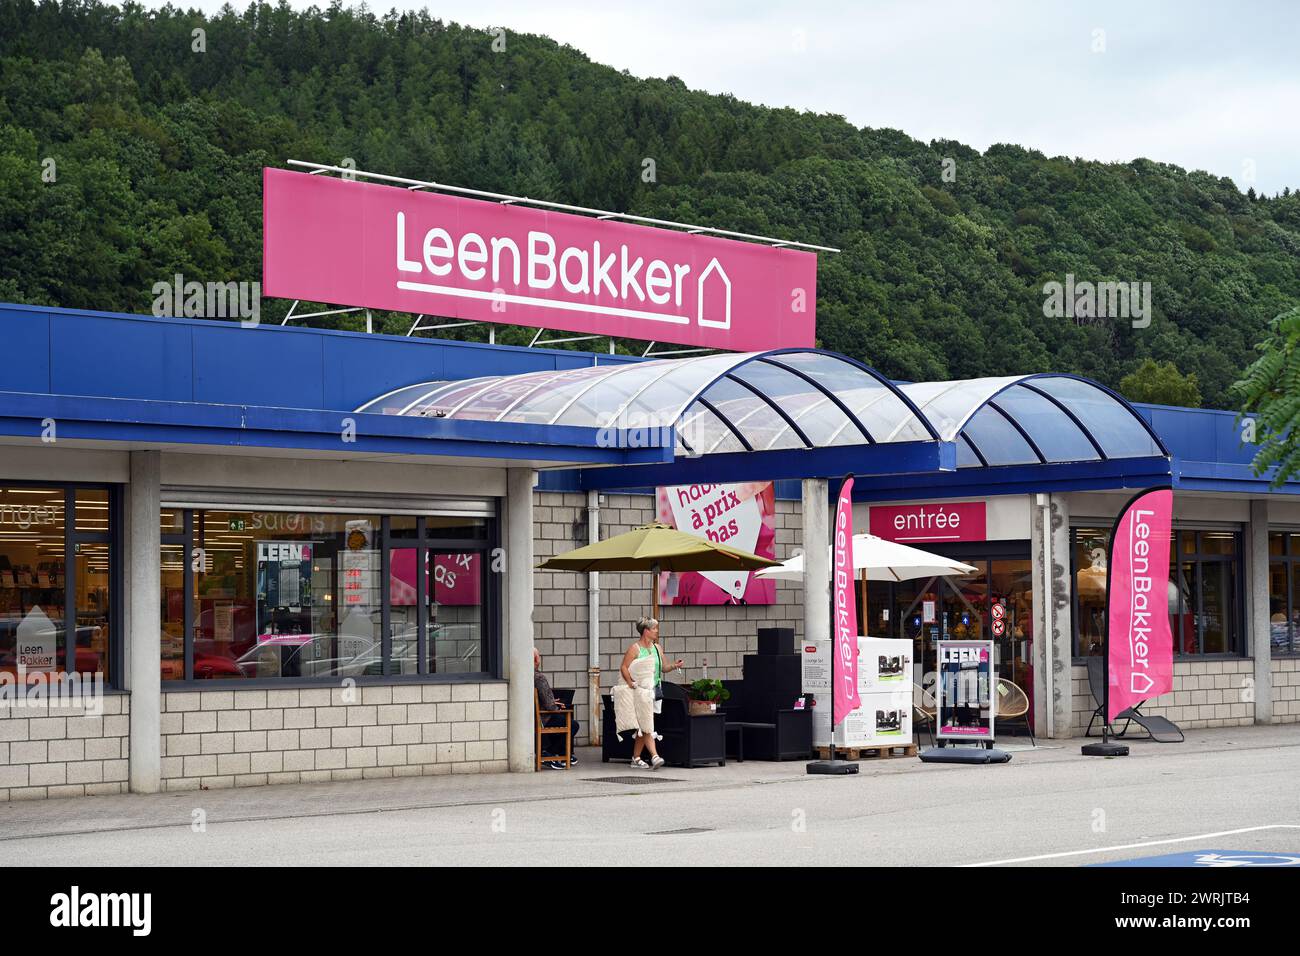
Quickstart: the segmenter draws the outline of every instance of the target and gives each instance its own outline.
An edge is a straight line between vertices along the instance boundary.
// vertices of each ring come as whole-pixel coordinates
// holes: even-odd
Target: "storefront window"
[[[1241,653],[1240,534],[1234,531],[1176,529],[1171,544],[1169,595],[1169,616],[1175,654],[1184,655]],[[1082,526],[1071,529],[1072,539],[1071,555],[1074,575],[1074,655],[1080,657],[1101,654],[1105,635],[1107,556],[1110,527]]]
[[[483,595],[486,590],[486,558],[481,552],[431,552],[432,568],[430,575],[431,611],[429,622],[428,671],[432,673],[460,673],[482,671],[483,619]]]
[[[1072,528],[1072,553],[1075,583],[1075,656],[1100,655],[1105,632],[1107,565],[1107,551],[1110,529],[1095,527]]]
[[[170,519],[164,511],[164,625],[162,665],[165,680],[185,680],[184,650],[187,634],[193,649],[192,679],[306,679],[430,674],[444,672],[480,673],[485,670],[483,611],[486,587],[447,585],[459,575],[458,559],[480,574],[488,547],[489,522],[483,518],[357,515],[304,512],[195,510]],[[465,554],[447,555],[437,546],[446,541],[465,541]],[[449,610],[465,594],[476,602],[476,614]],[[459,666],[441,667],[443,654],[458,654]],[[192,597],[186,607],[186,578],[192,579]],[[190,551],[186,562],[168,548]],[[186,520],[192,528],[192,543],[183,534]]]
[[[1272,657],[1300,653],[1300,535],[1274,532],[1269,534],[1269,554],[1270,646]]]
[[[28,487],[0,485],[0,672],[33,675],[73,671],[82,674],[102,674],[106,684],[112,681],[113,620],[112,499],[107,488]]]

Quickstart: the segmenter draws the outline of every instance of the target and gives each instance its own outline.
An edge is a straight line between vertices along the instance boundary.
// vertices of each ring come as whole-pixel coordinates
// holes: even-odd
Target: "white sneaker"
[[[657,769],[664,765],[665,761],[661,756],[657,755],[652,757],[650,765],[649,765],[651,769]]]
[[[630,765],[632,768],[639,769],[648,769],[651,767],[642,759],[638,757],[632,759]]]

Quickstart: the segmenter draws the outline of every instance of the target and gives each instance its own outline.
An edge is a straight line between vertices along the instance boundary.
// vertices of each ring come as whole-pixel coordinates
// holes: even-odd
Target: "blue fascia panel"
[[[49,390],[54,394],[112,396],[116,398],[164,401],[192,401],[193,375],[191,330],[186,327],[148,324],[125,319],[55,313],[50,318],[49,362],[51,369]]]
[[[640,358],[548,348],[534,348],[268,324],[245,328],[237,322],[0,304],[0,330],[23,362],[7,364],[0,376],[0,392],[31,392],[212,403],[352,409],[389,390],[426,381],[635,362]]]
[[[941,473],[858,477],[854,489],[854,500],[876,501],[965,496],[976,497],[1051,492],[1136,488],[1170,482],[1171,468],[1169,460],[1162,457],[1144,457],[1093,462],[983,467]]]
[[[1262,494],[1295,495],[1300,494],[1300,480],[1289,481],[1278,487],[1273,487],[1269,482],[1274,469],[1262,476],[1256,474],[1250,464],[1175,459],[1174,487],[1190,490],[1214,491],[1244,494]]]
[[[955,464],[955,446],[951,443],[921,441],[806,449],[724,453],[677,459],[669,464],[640,466],[635,468],[587,469],[581,473],[581,490],[619,490],[684,484],[836,477],[849,473],[860,475],[885,474],[895,478],[899,472],[932,472],[944,467],[947,460]]]
[[[637,465],[672,461],[672,435],[662,447],[607,447],[608,436],[593,428],[327,412],[318,410],[9,393],[0,393],[0,434],[32,438],[42,436],[44,419],[54,419],[58,438],[157,444],[196,444],[335,451],[344,454],[401,454],[448,457],[522,458],[582,464]],[[355,422],[355,441],[342,441],[348,418]]]
[[[286,336],[262,327],[244,329],[237,323],[209,322],[206,327],[193,329],[194,403],[241,404],[320,409],[325,407],[323,337]]]
[[[51,391],[51,344],[50,315],[44,310],[37,311],[30,307],[0,305],[0,333],[5,344],[6,357],[0,372],[0,389],[19,391],[46,392]]]

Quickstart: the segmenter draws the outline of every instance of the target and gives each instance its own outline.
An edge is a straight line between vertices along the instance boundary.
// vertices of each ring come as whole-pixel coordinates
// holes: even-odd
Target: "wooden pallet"
[[[836,758],[850,760],[877,759],[884,759],[896,756],[913,757],[917,755],[917,746],[913,744],[871,747],[842,747],[838,746],[834,747]],[[825,760],[831,759],[830,748],[825,746],[816,746],[814,749],[819,759]]]

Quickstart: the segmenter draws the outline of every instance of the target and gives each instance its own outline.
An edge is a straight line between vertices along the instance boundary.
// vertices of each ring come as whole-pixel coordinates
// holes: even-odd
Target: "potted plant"
[[[690,716],[708,715],[716,712],[718,704],[724,702],[730,698],[730,691],[726,689],[721,680],[713,679],[698,679],[687,685],[686,692],[688,699],[688,712]]]

